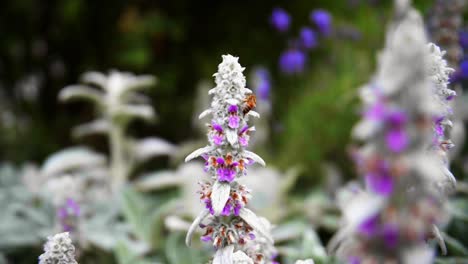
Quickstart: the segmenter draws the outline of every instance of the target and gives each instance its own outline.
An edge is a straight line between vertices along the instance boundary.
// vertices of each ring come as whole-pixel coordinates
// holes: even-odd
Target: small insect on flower
[[[245,115],[249,112],[256,107],[256,96],[253,94],[251,94],[244,100],[243,113]]]

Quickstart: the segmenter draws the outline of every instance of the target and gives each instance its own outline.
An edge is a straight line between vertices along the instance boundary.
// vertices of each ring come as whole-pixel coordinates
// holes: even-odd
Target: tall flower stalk
[[[446,182],[453,182],[454,179],[439,151],[452,143],[438,137],[440,131],[439,123],[448,121],[446,99],[453,95],[447,88],[447,76],[450,70],[442,58],[443,53],[433,44],[428,45],[422,20],[418,12],[410,6],[409,1],[397,0],[395,18],[388,28],[385,49],[379,54],[377,71],[371,82],[361,89],[361,96],[363,103],[363,116],[354,130],[354,136],[363,143],[353,154],[359,173],[364,176],[365,190],[353,190],[353,199],[347,199],[343,210],[344,226],[331,241],[329,249],[348,263],[433,263],[434,251],[426,242],[430,239],[437,237],[444,252],[444,245],[437,227],[446,223],[448,218],[445,208]]]
[[[39,264],[48,264],[52,263],[65,264],[75,264],[79,263],[75,259],[75,248],[69,235],[66,231],[65,233],[60,233],[53,236],[48,237],[48,241],[44,245],[44,253],[39,256]]]
[[[130,122],[136,119],[147,121],[154,121],[155,114],[150,102],[149,98],[139,92],[144,89],[155,84],[156,78],[148,75],[138,76],[131,73],[115,71],[112,71],[107,75],[97,72],[87,72],[82,76],[82,80],[86,85],[71,85],[64,88],[59,95],[60,100],[65,101],[77,99],[89,101],[93,103],[99,115],[97,119],[89,123],[78,126],[74,131],[74,135],[78,137],[96,133],[100,133],[107,134],[109,139],[110,155],[110,170],[112,177],[112,189],[116,192],[127,182],[134,167],[138,162],[142,162],[153,156],[170,153],[175,149],[172,145],[164,140],[157,138],[147,138],[139,141],[131,138],[126,135],[126,130]],[[102,89],[96,89],[98,87]]]
[[[218,72],[214,74],[216,86],[208,92],[212,97],[211,108],[201,113],[200,118],[211,115],[212,119],[208,127],[208,146],[196,150],[186,157],[186,162],[200,156],[205,160],[205,170],[211,176],[209,181],[200,183],[201,188],[200,195],[201,202],[205,204],[205,208],[193,222],[187,234],[186,243],[190,246],[192,236],[198,226],[205,230],[201,240],[212,244],[216,250],[212,263],[238,263],[235,261],[245,261],[241,263],[273,263],[276,252],[273,246],[273,240],[270,234],[270,224],[266,219],[256,216],[254,212],[246,208],[251,194],[248,188],[237,181],[238,178],[247,176],[247,167],[255,162],[265,166],[265,162],[256,154],[245,149],[249,144],[250,135],[256,129],[248,125],[249,117],[259,117],[258,113],[253,110],[256,100],[251,90],[245,87],[246,81],[243,73],[244,69],[238,62],[238,58],[230,55],[223,55],[221,63],[218,67]]]

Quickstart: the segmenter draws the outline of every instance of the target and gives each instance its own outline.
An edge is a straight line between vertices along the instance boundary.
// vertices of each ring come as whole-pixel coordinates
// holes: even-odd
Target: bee
[[[243,114],[245,115],[254,108],[256,107],[256,96],[253,94],[251,94],[245,99],[244,100],[245,105],[244,106],[242,110],[243,110]]]

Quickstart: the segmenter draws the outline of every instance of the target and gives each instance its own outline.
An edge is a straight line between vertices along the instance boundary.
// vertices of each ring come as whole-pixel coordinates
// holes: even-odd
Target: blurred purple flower
[[[321,9],[316,9],[318,10],[314,10],[310,15],[310,18],[312,22],[316,24],[319,30],[322,34],[328,36],[331,32],[331,28],[332,18],[330,14],[330,13],[325,10]]]
[[[460,64],[459,73],[461,78],[465,79],[468,78],[468,60],[464,59],[466,60],[463,60]]]
[[[371,236],[375,234],[377,230],[378,226],[378,222],[379,218],[378,215],[376,215],[371,217],[370,217],[362,222],[359,226],[358,229],[360,233],[365,235],[367,236]]]
[[[399,128],[397,129],[393,129],[386,133],[386,142],[388,149],[396,153],[399,153],[403,151],[407,148],[409,141],[408,135],[404,129]]]
[[[288,30],[290,25],[290,16],[284,9],[280,8],[275,8],[272,13],[271,18],[271,23],[275,29],[281,32],[284,32]]]
[[[257,87],[255,89],[259,99],[262,100],[268,100],[270,96],[271,84],[270,74],[269,73],[267,69],[263,67],[259,67],[261,68],[256,69],[254,73]],[[242,131],[239,133],[243,133]]]
[[[365,176],[365,181],[367,188],[374,192],[383,196],[387,196],[391,194],[393,190],[393,181],[391,176],[386,174],[382,174],[370,173]]]
[[[315,48],[318,44],[317,39],[317,35],[315,31],[308,27],[303,27],[300,32],[300,42],[303,47],[307,49],[310,49]]]
[[[393,224],[386,224],[383,228],[382,233],[386,246],[390,248],[394,248],[397,246],[399,233],[398,226],[397,226]]]
[[[468,31],[461,31],[459,34],[459,42],[462,48],[464,49],[468,49]]]
[[[298,73],[302,73],[304,71],[306,60],[306,56],[304,52],[298,49],[290,49],[286,51],[280,56],[279,65],[280,63],[280,70],[284,73],[290,75]]]

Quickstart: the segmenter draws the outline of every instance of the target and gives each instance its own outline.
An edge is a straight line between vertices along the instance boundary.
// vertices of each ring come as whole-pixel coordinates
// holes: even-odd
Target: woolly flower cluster
[[[270,232],[271,227],[267,220],[256,216],[253,212],[245,207],[250,199],[250,190],[245,186],[237,182],[237,178],[246,176],[248,166],[254,163],[265,165],[264,161],[256,154],[245,149],[249,144],[250,134],[256,129],[248,125],[249,117],[259,117],[258,113],[253,110],[256,104],[256,98],[250,89],[245,88],[246,82],[243,73],[244,69],[238,62],[238,58],[230,55],[224,55],[222,63],[218,67],[218,72],[214,74],[216,86],[208,92],[212,97],[211,108],[201,113],[200,119],[211,114],[212,118],[207,133],[209,145],[199,149],[187,156],[186,162],[200,156],[205,160],[205,171],[211,175],[211,180],[207,182],[201,182],[200,198],[206,207],[198,216],[193,223],[188,233],[186,243],[190,245],[191,237],[198,226],[205,230],[202,241],[212,243],[217,251],[212,263],[274,263],[275,252]],[[247,262],[237,262],[247,258]]]
[[[439,156],[433,151],[434,117],[447,110],[445,101],[454,94],[446,89],[448,73],[450,72],[442,58],[442,52],[432,44],[427,48],[427,41],[422,20],[418,12],[407,5],[399,5],[397,11],[396,20],[390,25],[384,50],[379,54],[378,69],[372,81],[361,89],[361,95],[364,107],[363,117],[354,130],[354,136],[363,143],[353,154],[360,174],[364,175],[366,190],[353,190],[351,199],[343,209],[344,225],[331,241],[329,249],[336,252],[339,257],[348,263],[433,263],[433,250],[426,244],[426,240],[437,237],[443,245],[437,226],[447,222],[444,204],[444,193],[439,189],[439,184],[446,179],[448,170]]]
[[[49,236],[47,241],[44,246],[44,253],[39,256],[39,264],[77,264],[77,261],[75,259],[75,248],[73,245],[68,232],[63,232],[65,233],[60,233],[50,237]]]

